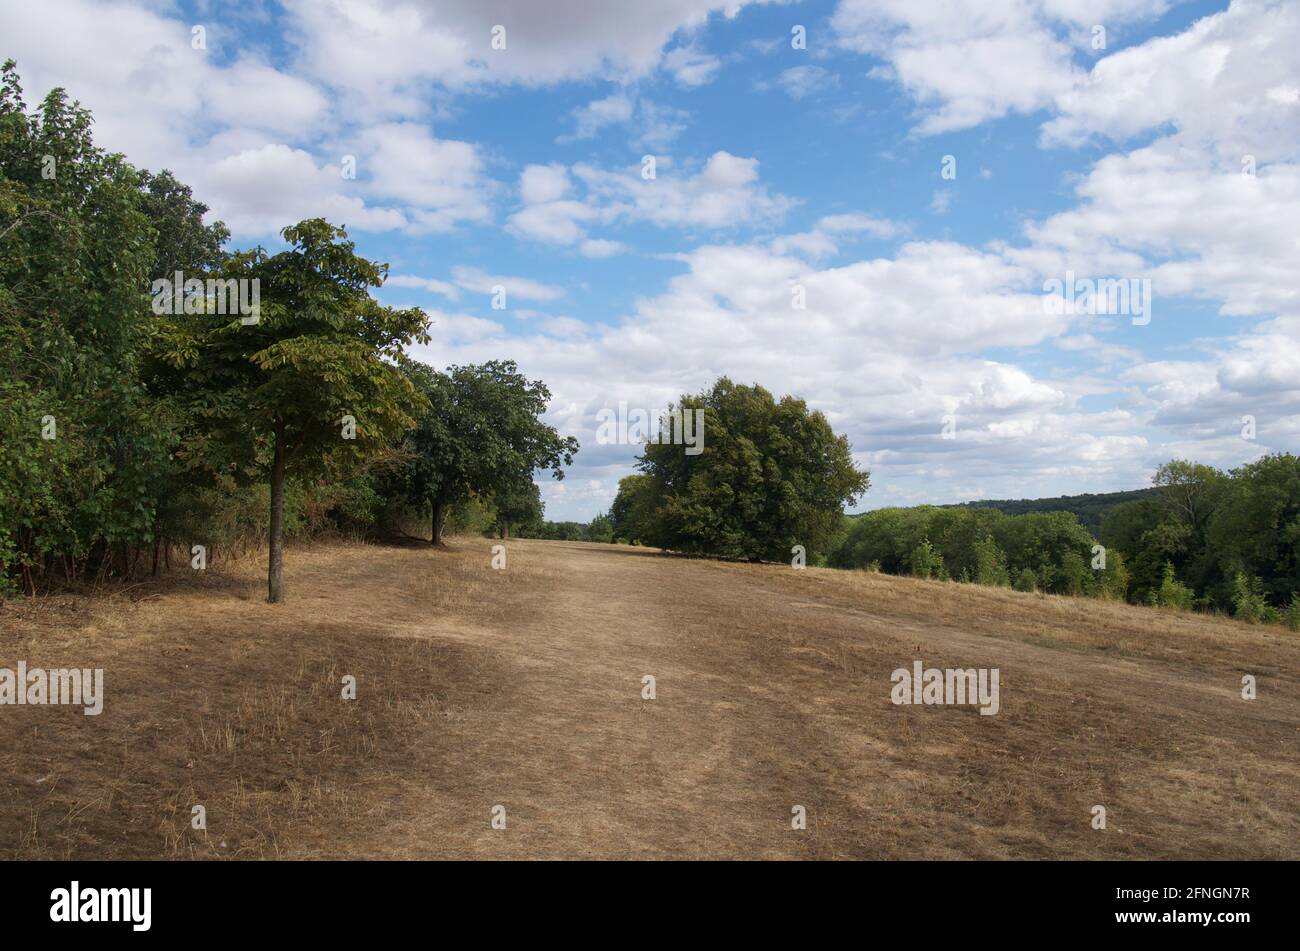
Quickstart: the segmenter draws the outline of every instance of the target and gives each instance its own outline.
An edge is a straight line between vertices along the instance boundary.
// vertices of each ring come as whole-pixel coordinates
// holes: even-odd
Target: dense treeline
[[[0,420],[0,595],[86,577],[126,577],[167,564],[175,544],[196,567],[222,549],[265,541],[269,549],[268,600],[283,599],[283,539],[290,534],[341,529],[367,531],[419,517],[437,544],[448,521],[494,520],[505,535],[511,522],[541,516],[534,470],[549,469],[558,479],[579,447],[540,421],[551,394],[507,360],[438,372],[406,357],[406,345],[428,340],[425,314],[383,306],[372,297],[388,270],[357,255],[345,231],[318,218],[284,228],[285,250],[226,251],[227,228],[202,221],[208,209],[168,172],[144,172],[94,146],[89,113],[56,89],[29,113],[12,61],[0,76]]]
[[[1249,620],[1271,619],[1280,613],[1300,614],[1296,592],[1300,592],[1300,456],[1279,452],[1227,472],[1184,461],[1173,461],[1159,469],[1154,480],[1158,492],[1154,497],[1115,508],[1103,519],[1101,540],[1107,547],[1125,551],[1132,576],[1130,599],[1146,603],[1167,598],[1171,582],[1189,589],[1194,607],[1230,611]]]
[[[1284,621],[1296,629],[1300,622],[1300,457],[1277,453],[1228,472],[1176,459],[1158,469],[1151,492],[1105,511],[1098,539],[1083,527],[1074,512],[1033,512],[1016,516],[988,507],[924,507],[881,509],[850,519],[828,556],[828,565],[1014,587],[1020,590],[1126,599],[1134,603],[1225,612],[1249,621]]]
[[[854,519],[828,556],[827,565],[844,568],[869,567],[891,573],[1070,594],[1103,593],[1122,598],[1126,584],[1126,575],[1121,556],[1108,557],[1105,571],[1091,570],[1096,542],[1072,513],[1052,512],[1011,516],[993,509],[923,507],[878,509]]]
[[[1009,515],[1019,515],[1038,512],[1069,512],[1075,514],[1082,525],[1095,536],[1100,534],[1103,520],[1106,514],[1117,506],[1131,502],[1150,499],[1157,491],[1154,487],[1134,490],[1035,499],[995,500],[982,499],[963,503],[951,507],[978,508],[992,508]]]
[[[611,543],[615,541],[613,530],[613,522],[608,514],[600,514],[587,523],[571,521],[540,521],[534,524],[525,526],[517,533],[519,537],[553,540],[580,541],[603,543]]]

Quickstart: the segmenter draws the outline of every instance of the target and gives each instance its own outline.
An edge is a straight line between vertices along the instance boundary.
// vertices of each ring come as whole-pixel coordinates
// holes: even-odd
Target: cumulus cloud
[[[503,0],[489,6],[475,0],[447,0],[436,5],[403,0],[289,1],[301,70],[338,90],[360,110],[385,115],[419,115],[429,86],[456,89],[482,84],[515,83],[537,85],[596,78],[630,81],[648,76],[663,64],[682,85],[700,85],[717,69],[713,58],[689,45],[667,49],[678,30],[690,33],[714,16],[733,17],[756,0],[659,0],[653,3],[620,4],[599,0],[566,0],[562,3],[538,3],[533,0]],[[505,49],[492,48],[493,27],[504,27]]]
[[[524,205],[508,217],[507,227],[512,233],[529,239],[562,246],[580,245],[582,253],[589,257],[605,257],[622,250],[622,245],[608,239],[589,239],[588,228],[597,223],[608,225],[618,222],[646,222],[662,227],[714,230],[726,230],[748,225],[762,225],[778,221],[794,201],[772,193],[760,183],[757,160],[717,151],[694,173],[675,174],[668,162],[657,165],[655,178],[643,177],[641,165],[620,169],[604,169],[583,163],[568,169],[559,164],[527,166],[521,174],[519,192]],[[576,195],[575,180],[582,185],[583,195]]]
[[[692,45],[674,48],[664,57],[662,68],[671,74],[678,85],[687,88],[693,88],[707,84],[712,80],[722,65],[720,59]]]
[[[1181,144],[1205,148],[1239,170],[1242,157],[1249,153],[1262,162],[1296,157],[1300,146],[1300,89],[1297,85],[1296,51],[1300,41],[1300,7],[1284,0],[1235,0],[1226,11],[1202,18],[1181,34],[1157,38],[1102,58],[1088,74],[1057,94],[1055,104],[1059,114],[1043,127],[1044,142],[1056,145],[1074,145],[1097,135],[1120,141],[1172,125]]]
[[[840,0],[831,21],[838,43],[844,48],[879,58],[883,63],[872,72],[879,78],[896,82],[914,98],[923,113],[916,131],[926,135],[963,129],[1012,113],[1031,113],[1048,106],[1079,83],[1083,71],[1075,61],[1083,51],[1083,42],[1070,36],[1072,30],[1095,23],[1116,24],[1153,17],[1165,9],[1165,0],[1117,0],[1088,4],[1071,0],[956,0],[940,4],[917,3],[912,0]]]
[[[550,301],[557,300],[565,296],[564,288],[527,278],[488,274],[477,268],[465,266],[457,266],[452,269],[452,277],[455,284],[459,287],[486,295],[496,294],[496,287],[503,287],[509,296],[526,300],[541,301]]]
[[[620,127],[627,129],[633,144],[645,148],[667,150],[689,123],[689,114],[684,110],[659,104],[643,97],[639,98],[633,93],[621,91],[588,103],[573,112],[574,130],[558,137],[557,142],[564,144],[592,139],[607,128]]]

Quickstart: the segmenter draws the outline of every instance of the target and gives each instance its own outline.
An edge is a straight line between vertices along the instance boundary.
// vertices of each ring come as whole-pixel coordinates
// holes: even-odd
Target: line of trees
[[[1099,596],[1141,604],[1227,613],[1250,622],[1282,622],[1300,628],[1300,457],[1280,452],[1227,472],[1179,459],[1158,468],[1151,493],[1109,508],[1101,515],[1100,539],[1093,536],[1071,512],[1037,512],[1013,516],[992,508],[927,506],[882,509],[849,519],[827,558],[828,565],[1065,594]]]
[[[826,564],[840,568],[864,568],[925,578],[1014,587],[1023,591],[1041,591],[1073,595],[1093,594],[1123,599],[1129,582],[1122,552],[1093,552],[1098,543],[1071,512],[1052,512],[1009,515],[993,509],[922,506],[874,510],[851,520],[831,550]]]
[[[283,229],[286,250],[228,252],[226,226],[202,221],[208,209],[167,171],[152,175],[93,145],[90,114],[56,89],[31,113],[24,102],[15,64],[9,60],[0,72],[0,337],[0,595],[82,577],[131,576],[151,551],[153,572],[175,543],[212,550],[255,538],[268,545],[268,601],[283,600],[283,543],[287,534],[344,526],[368,529],[405,514],[426,518],[436,545],[454,508],[490,507],[503,526],[541,509],[533,471],[547,468],[559,479],[579,446],[540,421],[551,394],[507,360],[439,372],[406,357],[405,347],[430,340],[423,311],[382,306],[373,296],[388,268],[359,256],[343,228],[313,218]],[[208,281],[258,288],[256,313],[231,313]],[[185,279],[170,307],[154,308],[155,281],[180,271]]]

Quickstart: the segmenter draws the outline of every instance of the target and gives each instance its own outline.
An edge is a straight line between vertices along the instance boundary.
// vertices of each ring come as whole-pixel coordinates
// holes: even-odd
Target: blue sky
[[[283,225],[316,214],[347,225],[362,254],[392,264],[381,300],[430,312],[434,341],[414,352],[436,366],[510,357],[553,390],[550,421],[584,445],[566,481],[542,483],[548,517],[586,519],[607,507],[637,448],[596,442],[597,413],[624,403],[653,410],[724,375],[806,398],[847,435],[874,485],[859,507],[1134,488],[1174,455],[1231,467],[1270,451],[1300,449],[1300,59],[1300,4],[1275,2],[1179,3],[1168,0],[833,0],[801,2],[666,0],[657,3],[367,0],[235,4],[0,0],[0,55],[17,57],[30,101],[61,84],[96,113],[98,140],[144,168],[172,167],[233,230],[236,245],[274,244]],[[1152,318],[1047,314],[1043,282],[1066,277],[1152,282]],[[505,49],[491,48],[493,27],[504,26]],[[495,286],[505,288],[506,309],[491,307]],[[805,30],[806,49],[792,48],[794,27]],[[1243,417],[1255,419],[1254,438],[1242,438]]]

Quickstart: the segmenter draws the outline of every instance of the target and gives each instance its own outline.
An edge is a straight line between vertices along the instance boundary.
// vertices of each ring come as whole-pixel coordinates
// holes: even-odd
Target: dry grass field
[[[491,570],[490,540],[455,538],[446,550],[337,543],[288,551],[285,605],[266,605],[261,565],[252,559],[93,597],[62,595],[0,608],[0,666],[104,667],[106,701],[97,718],[70,707],[0,706],[0,855],[11,858],[1300,858],[1300,638],[1283,630],[1111,604],[851,572],[691,561],[637,548],[512,540],[506,570]],[[973,707],[893,705],[890,673],[919,659],[934,667],[999,667],[1002,711],[983,717]],[[191,829],[191,805],[206,807],[207,832]],[[1241,677],[1256,675],[1258,700],[1241,699]],[[791,806],[807,808],[807,830],[791,830]],[[1090,827],[1095,803],[1108,808],[1107,830]],[[357,700],[342,700],[340,679],[357,677]],[[657,699],[640,698],[644,674],[656,677]],[[491,809],[505,806],[506,830],[491,828]]]

